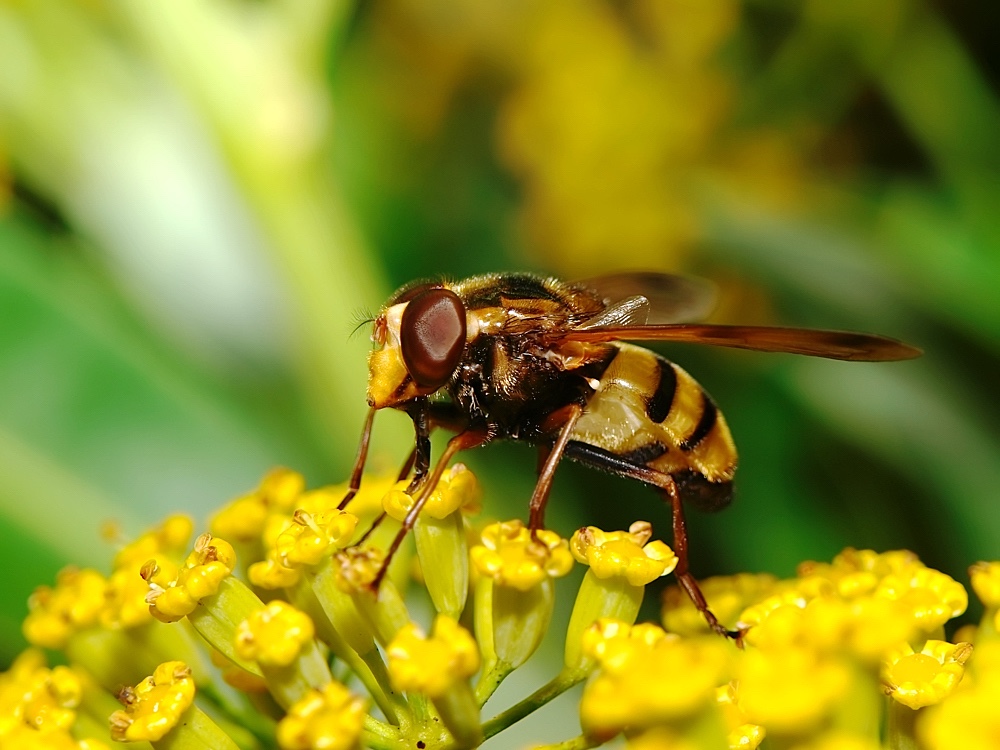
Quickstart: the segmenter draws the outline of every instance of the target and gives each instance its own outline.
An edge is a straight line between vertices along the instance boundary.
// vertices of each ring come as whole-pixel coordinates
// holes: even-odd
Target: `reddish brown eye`
[[[403,359],[409,373],[420,387],[437,389],[446,383],[457,366],[463,352],[466,338],[466,317],[464,305],[459,297],[452,291],[444,288],[432,288],[420,293],[410,300],[403,312],[400,328],[400,338]]]

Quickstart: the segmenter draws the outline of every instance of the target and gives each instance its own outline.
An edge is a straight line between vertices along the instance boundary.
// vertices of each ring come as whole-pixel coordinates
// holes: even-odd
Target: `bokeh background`
[[[17,651],[26,595],[67,562],[105,567],[111,551],[109,522],[128,535],[178,509],[203,520],[222,502],[250,488],[274,464],[296,467],[316,486],[345,479],[365,412],[367,331],[351,332],[397,286],[416,277],[524,269],[573,279],[629,267],[691,273],[715,280],[722,300],[713,321],[823,326],[883,332],[925,348],[919,361],[874,365],[676,346],[659,349],[698,377],[726,413],[741,452],[737,502],[723,514],[691,517],[694,571],[700,575],[765,570],[786,576],[803,559],[827,559],[845,546],[909,549],[963,581],[968,563],[1000,556],[1000,401],[997,396],[1000,349],[1000,59],[996,45],[1000,6],[972,0],[389,0],[353,3],[343,0],[0,0],[0,660]],[[652,491],[567,465],[559,472],[549,523],[565,535],[586,522],[617,529],[644,517],[669,537],[669,515]],[[485,483],[488,514],[523,517],[535,459],[525,446],[498,444],[466,457]],[[391,471],[409,450],[407,419],[392,413],[376,420],[373,462]]]

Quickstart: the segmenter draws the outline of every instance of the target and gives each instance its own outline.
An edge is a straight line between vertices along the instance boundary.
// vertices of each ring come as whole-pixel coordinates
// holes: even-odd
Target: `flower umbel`
[[[846,550],[829,563],[803,563],[794,579],[744,574],[710,580],[703,585],[710,603],[726,624],[747,631],[741,647],[706,630],[701,614],[673,592],[665,598],[664,627],[634,623],[647,585],[673,571],[677,558],[644,521],[618,532],[585,527],[567,541],[548,529],[529,530],[519,520],[490,524],[471,543],[466,511],[474,507],[479,488],[470,471],[458,464],[432,492],[435,515],[419,516],[414,534],[423,583],[436,615],[428,636],[409,609],[413,582],[394,574],[374,586],[385,559],[385,524],[357,545],[359,518],[374,519],[376,492],[404,511],[412,500],[389,477],[363,481],[357,516],[338,508],[343,488],[306,489],[298,473],[278,469],[213,520],[213,530],[235,533],[236,545],[204,533],[184,557],[193,523],[177,515],[120,548],[109,573],[69,568],[32,596],[23,631],[34,644],[62,651],[70,666],[47,667],[39,651],[26,650],[0,678],[0,747],[100,750],[112,739],[186,750],[190,748],[441,750],[475,747],[586,679],[579,710],[583,734],[556,747],[588,749],[622,734],[629,748],[746,748],[949,750],[992,746],[994,707],[1000,699],[1000,645],[995,621],[1000,604],[1000,563],[978,563],[971,570],[974,588],[987,607],[983,622],[961,632],[974,643],[933,640],[968,603],[964,587],[905,551]],[[564,668],[539,688],[485,721],[481,713],[502,680],[526,663],[550,629],[557,585],[576,559],[587,566],[565,637]],[[126,708],[113,710],[116,693]]]

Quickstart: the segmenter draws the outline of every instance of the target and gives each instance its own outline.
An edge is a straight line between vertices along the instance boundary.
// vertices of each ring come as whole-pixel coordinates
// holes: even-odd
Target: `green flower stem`
[[[402,694],[393,687],[385,662],[377,649],[373,649],[366,654],[356,658],[359,662],[356,668],[352,661],[348,664],[364,684],[389,721],[399,726],[401,731],[405,733],[413,724],[415,720],[413,713]],[[369,678],[372,684],[368,685]]]
[[[593,661],[583,655],[581,642],[584,631],[597,620],[603,618],[613,618],[631,624],[635,622],[644,595],[644,587],[630,585],[624,576],[614,576],[601,579],[589,568],[579,588],[567,631],[565,646],[565,666],[570,669],[583,669],[589,667]]]
[[[265,607],[260,599],[241,581],[232,576],[228,576],[222,582],[217,593],[203,599],[198,607],[188,616],[188,620],[198,633],[210,644],[237,665],[249,672],[262,677],[262,672],[254,661],[242,659],[236,652],[234,639],[237,627],[254,612]]]
[[[458,682],[442,696],[433,699],[433,704],[455,741],[455,748],[471,748],[476,747],[483,742],[483,728],[480,722],[480,707],[471,688],[467,682]]]
[[[475,584],[473,606],[474,628],[483,664],[483,675],[495,669],[498,659],[495,645],[493,623],[493,579],[482,575]]]
[[[311,570],[300,584],[287,591],[290,601],[311,617],[320,640],[328,645],[335,656],[346,664],[363,685],[390,723],[397,725],[407,722],[408,708],[400,695],[392,689],[385,664],[370,634],[360,636],[359,642],[368,646],[363,655],[358,653],[339,632],[324,607],[324,600],[316,594],[316,588],[322,585]],[[334,595],[347,598],[345,594],[339,591]]]
[[[69,661],[85,669],[105,689],[114,692],[122,685],[133,685],[155,670],[160,663],[180,659],[197,671],[203,681],[210,672],[201,651],[174,626],[154,621],[137,627],[114,630],[103,628],[91,628],[74,633],[64,649]]]
[[[260,664],[269,689],[274,697],[286,710],[312,689],[319,689],[329,684],[333,679],[327,662],[320,650],[317,642],[313,639],[304,644],[297,658],[287,665],[276,666]]]
[[[239,727],[250,733],[260,744],[265,745],[274,737],[275,727],[275,718],[280,718],[281,714],[275,715],[279,709],[268,693],[248,695],[234,691],[238,693],[236,701],[228,692],[223,691],[228,685],[221,685],[215,681],[207,681],[198,687],[199,695],[205,697],[225,715],[231,717],[239,723]],[[236,731],[213,714],[213,718],[221,725],[230,736],[239,739]],[[239,742],[241,746],[245,743]]]
[[[502,682],[515,669],[509,663],[502,661],[497,660],[485,666],[475,687],[475,694],[477,702],[481,706],[485,704],[493,694]]]
[[[311,585],[313,596],[336,632],[341,636],[348,646],[344,654],[338,654],[360,679],[388,719],[397,724],[404,730],[421,720],[421,715],[426,713],[426,707],[420,698],[411,696],[408,705],[400,693],[392,688],[385,663],[375,644],[371,620],[360,613],[356,603],[360,600],[368,600],[373,610],[377,610],[375,596],[366,591],[351,595],[341,590],[336,583],[337,573],[333,558],[327,558],[314,570],[307,572],[307,578]],[[398,600],[398,592],[389,580],[383,582],[380,593],[391,587]]]
[[[877,673],[874,669],[868,669],[857,663],[853,668],[850,686],[847,699],[839,705],[833,717],[833,725],[855,735],[865,736],[876,742],[879,740],[883,713],[883,689]]]
[[[158,663],[146,657],[145,653],[134,646],[122,631],[111,631],[103,629],[93,628],[74,633],[65,646],[64,651],[70,664],[77,666],[89,673],[97,683],[107,690],[113,692],[119,689],[121,685],[134,685],[154,670]]]
[[[239,746],[206,714],[196,706],[191,706],[184,714],[178,725],[162,739],[152,743],[155,750],[240,750]]]
[[[483,726],[483,738],[488,739],[535,711],[588,677],[589,670],[583,669],[564,668],[557,676],[526,698],[486,722]]]
[[[418,518],[414,528],[416,547],[427,590],[437,611],[459,621],[468,595],[468,547],[462,515],[459,511],[455,511],[442,520],[425,515]]]
[[[357,654],[364,656],[375,648],[373,631],[355,607],[351,595],[341,590],[337,583],[336,565],[331,558],[327,558],[314,570],[306,571],[306,577],[312,588],[314,597],[338,633]]]
[[[123,632],[133,645],[135,653],[147,654],[154,667],[164,662],[178,660],[188,665],[196,676],[202,683],[208,681],[210,662],[194,631],[184,622],[170,624],[153,621],[139,627],[126,629]]]
[[[77,710],[76,717],[73,727],[74,736],[79,740],[87,737],[100,738],[108,736],[108,717],[123,706],[107,691],[102,689],[90,680],[90,675],[79,673],[83,686],[80,705]],[[149,743],[133,744],[130,750],[136,750]]]
[[[887,718],[887,734],[886,739],[889,750],[918,750],[919,746],[915,734],[915,722],[920,710],[912,709],[890,698],[886,698],[888,703]]]
[[[411,621],[406,605],[394,583],[387,578],[381,581],[377,593],[366,589],[353,592],[350,596],[356,608],[374,633],[379,643],[384,647],[390,643],[399,631]]]
[[[275,723],[264,717],[259,716],[254,729],[246,723],[246,717],[241,716],[237,719],[210,706],[206,707],[200,705],[199,708],[205,711],[206,716],[218,726],[220,730],[232,739],[235,744],[243,750],[261,750],[269,747],[273,744],[275,733]]]
[[[537,649],[548,628],[554,607],[554,586],[550,578],[525,591],[506,586],[498,586],[491,578],[484,576],[477,581],[474,599],[475,630],[478,636],[483,663],[482,675],[476,686],[476,698],[482,706],[507,676],[526,662]]]
[[[589,750],[605,743],[601,740],[586,737],[586,735],[581,735],[565,741],[549,745],[539,746],[534,750]]]
[[[361,741],[360,746],[369,750],[404,750],[405,747],[412,746],[412,743],[407,743],[398,737],[389,737],[377,732],[368,731],[368,722],[366,721],[364,730],[361,735]]]

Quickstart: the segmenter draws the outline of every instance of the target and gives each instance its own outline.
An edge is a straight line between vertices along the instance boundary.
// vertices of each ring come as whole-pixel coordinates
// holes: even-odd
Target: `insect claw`
[[[729,630],[717,622],[712,625],[712,629],[718,634],[733,641],[737,648],[743,650],[745,647],[744,637],[749,628],[738,628],[734,630]]]

